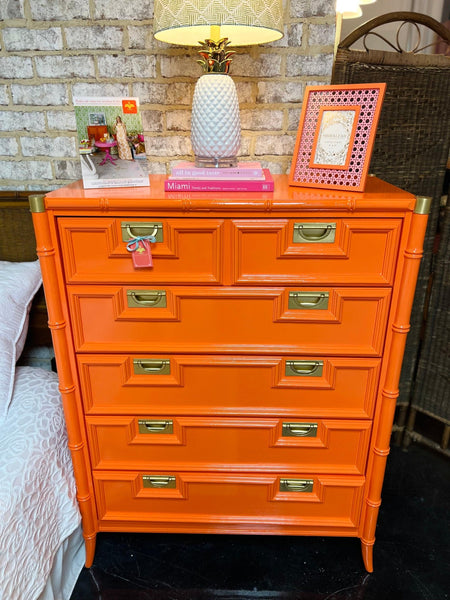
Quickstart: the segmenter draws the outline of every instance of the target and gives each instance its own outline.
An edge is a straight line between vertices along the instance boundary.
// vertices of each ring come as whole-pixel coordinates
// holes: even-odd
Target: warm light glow
[[[241,46],[254,45],[279,40],[283,35],[283,19],[282,0],[154,0],[154,36],[157,40],[174,44],[188,46],[197,46],[200,40],[209,38],[217,40],[224,37],[228,38],[233,46]]]
[[[358,0],[359,4],[362,5],[366,5],[371,4],[376,2],[376,0]]]
[[[362,11],[360,6],[358,0],[337,0],[336,8],[336,12],[342,15],[342,18],[346,19],[355,18],[362,16]]]

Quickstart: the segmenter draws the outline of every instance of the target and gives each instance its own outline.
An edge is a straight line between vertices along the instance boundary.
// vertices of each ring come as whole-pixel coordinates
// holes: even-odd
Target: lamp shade
[[[199,40],[229,38],[231,46],[243,46],[260,44],[277,40],[283,36],[283,19],[282,0],[154,0],[154,36],[157,40],[174,44],[186,46],[198,46]]]

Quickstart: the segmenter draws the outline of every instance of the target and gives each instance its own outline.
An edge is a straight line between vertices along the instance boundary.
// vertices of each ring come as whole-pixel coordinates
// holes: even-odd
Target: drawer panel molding
[[[73,323],[76,349],[82,352],[146,352],[239,353],[253,352],[264,353],[300,353],[324,355],[381,356],[390,301],[390,290],[381,288],[331,288],[309,291],[329,293],[328,309],[323,310],[289,309],[289,288],[175,287],[165,287],[167,307],[127,307],[127,288],[118,286],[69,286],[68,291]]]
[[[134,268],[131,256],[127,249],[128,230],[132,233],[145,232],[150,220],[136,220],[132,222],[116,218],[97,217],[89,220],[82,218],[64,218],[59,220],[59,228],[68,283],[144,283],[148,282],[171,283],[190,283],[217,284],[222,282],[222,254],[224,221],[219,219],[171,219],[153,220],[149,223],[157,226],[156,243],[151,244],[153,268]],[[143,229],[138,226],[141,221]]]
[[[157,419],[151,416],[88,416],[86,420],[93,467],[97,469],[130,470],[149,468],[153,470],[238,471],[258,472],[268,470],[286,472],[297,471],[344,474],[364,474],[367,451],[371,428],[371,421],[345,420],[317,420],[312,424],[316,429],[315,436],[294,436],[286,434],[285,421],[278,419],[195,417],[174,417],[169,415],[164,419]]]
[[[107,526],[108,521],[140,521],[149,525],[160,522],[176,524],[190,523],[229,526],[236,524],[250,524],[272,526],[295,526],[307,529],[321,528],[347,530],[349,535],[357,528],[364,486],[364,478],[320,475],[308,477],[301,473],[296,474],[296,479],[313,479],[312,492],[300,493],[280,491],[280,476],[273,474],[221,474],[174,472],[160,474],[176,478],[176,488],[144,488],[144,478],[149,474],[145,472],[115,472],[93,471],[100,522]]]
[[[318,360],[313,357],[303,360],[296,357],[292,360],[277,356],[169,355],[78,355],[78,361],[85,411],[89,414],[128,414],[182,415],[265,416],[349,418],[372,418],[380,364],[380,359],[346,358],[335,357]],[[291,374],[287,364],[292,362],[310,364],[320,363],[322,371],[321,376]],[[169,361],[170,372],[143,370],[136,371],[135,364],[161,364]]]
[[[401,219],[340,219],[317,220],[269,219],[233,220],[234,234],[234,283],[247,285],[262,284],[284,284],[319,283],[342,285],[392,285],[401,231]]]

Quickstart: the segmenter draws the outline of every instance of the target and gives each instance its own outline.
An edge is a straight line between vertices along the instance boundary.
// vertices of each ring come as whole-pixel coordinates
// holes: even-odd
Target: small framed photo
[[[307,86],[305,90],[299,126],[289,178],[289,184],[296,186],[363,191],[369,167],[379,116],[386,87],[385,83],[318,86]]]
[[[104,112],[91,112],[93,113],[89,113],[89,125],[95,125],[93,126],[102,125],[106,125],[106,117]]]

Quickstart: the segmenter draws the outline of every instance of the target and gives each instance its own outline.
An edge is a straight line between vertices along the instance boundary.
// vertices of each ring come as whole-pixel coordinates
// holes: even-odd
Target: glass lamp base
[[[207,157],[195,156],[195,166],[198,167],[217,168],[236,167],[238,162],[236,157],[222,157],[218,158],[214,157]]]

